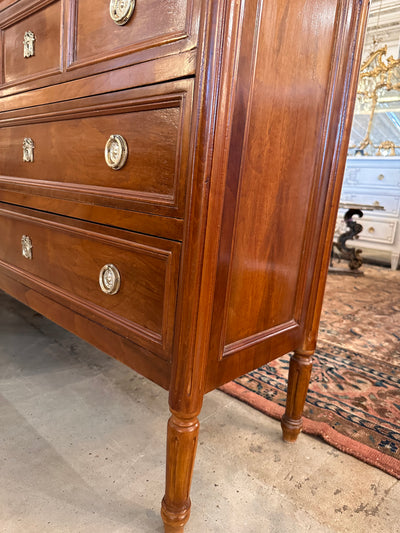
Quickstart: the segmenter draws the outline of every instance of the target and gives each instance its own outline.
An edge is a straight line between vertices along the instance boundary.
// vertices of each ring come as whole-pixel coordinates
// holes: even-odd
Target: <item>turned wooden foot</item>
[[[166,483],[166,491],[162,503],[161,515],[164,523],[165,533],[176,533],[184,531],[184,526],[189,519],[191,503],[189,495],[198,438],[199,428],[199,423],[197,417],[189,419],[180,418],[173,413],[168,423],[167,448]]]
[[[302,416],[310,379],[312,366],[312,358],[313,352],[296,352],[291,358],[289,372],[288,386],[286,408],[285,414],[283,416],[281,422],[283,433],[283,439],[287,442],[295,442],[302,429]]]

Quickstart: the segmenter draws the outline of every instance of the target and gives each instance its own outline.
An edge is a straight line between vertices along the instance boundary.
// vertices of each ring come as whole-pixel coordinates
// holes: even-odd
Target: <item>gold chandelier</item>
[[[355,115],[369,113],[369,117],[367,130],[363,139],[356,144],[352,144],[350,148],[357,155],[396,156],[396,151],[400,146],[395,142],[399,140],[387,139],[382,141],[377,144],[373,141],[371,134],[375,116],[378,107],[381,112],[390,111],[390,105],[400,100],[400,94],[396,92],[400,90],[400,59],[395,60],[392,56],[386,59],[387,50],[387,46],[383,47],[370,53],[369,57],[365,60],[361,67],[358,89]]]

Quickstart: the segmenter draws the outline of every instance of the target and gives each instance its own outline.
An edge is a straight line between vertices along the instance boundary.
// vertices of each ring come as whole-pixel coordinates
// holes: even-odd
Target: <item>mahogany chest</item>
[[[189,491],[199,429],[198,416],[205,393],[292,350],[287,407],[282,423],[285,440],[294,441],[301,429],[301,418],[311,367],[344,167],[368,1],[355,0],[0,0],[1,63],[0,89],[0,288],[169,390],[171,417],[168,424],[166,490],[161,509],[166,532],[182,531],[190,512]]]

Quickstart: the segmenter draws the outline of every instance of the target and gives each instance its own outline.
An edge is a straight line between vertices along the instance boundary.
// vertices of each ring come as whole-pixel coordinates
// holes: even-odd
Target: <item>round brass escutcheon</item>
[[[117,294],[120,288],[121,278],[119,271],[113,264],[108,264],[103,266],[100,272],[99,277],[99,282],[101,289],[105,294],[112,295]]]
[[[118,170],[122,168],[125,164],[128,156],[128,146],[126,140],[120,135],[111,135],[106,144],[105,149],[105,159],[108,166],[114,170]]]
[[[373,227],[369,227],[368,232],[371,234],[375,233],[375,228]]]
[[[110,0],[110,15],[112,20],[118,25],[125,25],[130,19],[134,11],[135,7],[135,0]]]

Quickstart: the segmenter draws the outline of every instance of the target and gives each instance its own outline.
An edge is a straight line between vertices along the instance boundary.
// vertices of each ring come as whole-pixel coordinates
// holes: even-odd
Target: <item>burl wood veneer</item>
[[[1,61],[0,84],[0,288],[169,390],[171,417],[168,424],[166,490],[161,509],[166,532],[182,532],[190,512],[189,492],[199,430],[198,416],[205,393],[292,350],[286,413],[282,421],[284,440],[294,441],[301,430],[301,417],[311,370],[347,146],[368,2],[360,0],[140,0],[56,0],[0,0]]]

